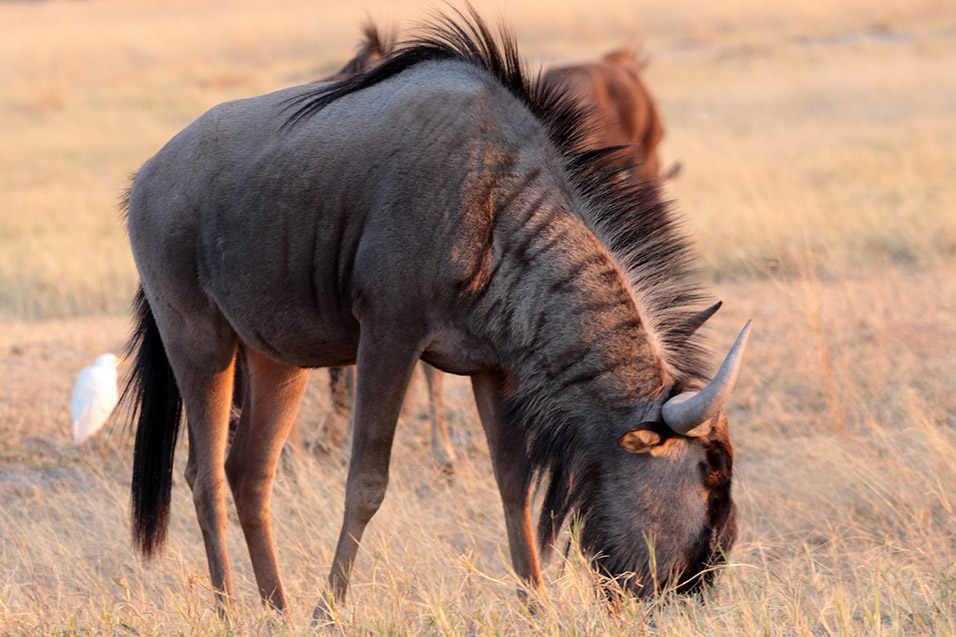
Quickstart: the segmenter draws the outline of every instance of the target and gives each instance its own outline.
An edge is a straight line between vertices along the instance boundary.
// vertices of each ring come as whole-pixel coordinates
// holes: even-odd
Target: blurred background
[[[662,163],[683,162],[683,172],[669,193],[700,253],[704,279],[725,305],[709,327],[715,350],[722,351],[745,320],[753,316],[755,335],[730,409],[743,533],[712,604],[636,605],[610,617],[594,599],[581,569],[549,570],[550,600],[543,614],[532,618],[514,599],[499,503],[465,379],[446,382],[449,423],[462,460],[454,482],[430,469],[424,396],[416,394],[396,447],[392,488],[363,545],[346,633],[536,634],[633,634],[634,624],[665,634],[956,633],[956,499],[950,492],[956,472],[956,4],[942,0],[677,3],[663,0],[474,2],[485,19],[509,24],[531,69],[595,60],[610,50],[631,46],[651,57],[644,76],[665,120]],[[315,80],[338,70],[355,52],[364,20],[404,33],[443,6],[419,2],[62,0],[0,2],[0,538],[0,633],[48,634],[57,631],[141,634],[218,632],[189,490],[177,478],[170,548],[159,562],[146,569],[129,548],[126,514],[131,437],[119,428],[78,448],[70,442],[68,400],[75,374],[98,354],[123,348],[136,275],[117,204],[131,174],[174,134],[214,104]],[[295,611],[286,625],[260,612],[238,525],[231,528],[233,562],[252,630],[303,631],[329,566],[341,512],[344,470],[335,462],[309,461],[297,475],[282,470],[274,508],[278,546]],[[300,416],[308,432],[318,430],[329,408],[325,386],[316,379]]]
[[[809,0],[779,6],[747,0],[689,5],[652,0],[638,3],[600,0],[593,2],[476,3],[491,22],[500,17],[517,32],[521,50],[533,67],[587,61],[620,46],[641,47],[653,58],[646,78],[663,111],[667,132],[663,153],[686,163],[687,172],[676,197],[693,226],[711,270],[733,276],[813,266],[840,272],[878,262],[922,264],[938,254],[953,254],[953,215],[937,214],[953,204],[952,153],[944,139],[953,139],[956,75],[952,47],[955,9],[947,2],[842,2],[825,5]],[[175,133],[213,104],[318,79],[338,70],[356,49],[360,23],[370,17],[383,27],[400,29],[416,24],[435,10],[426,3],[253,2],[92,2],[2,2],[4,36],[0,45],[0,104],[4,113],[0,179],[0,316],[13,319],[64,317],[123,311],[135,277],[115,211],[127,177]]]

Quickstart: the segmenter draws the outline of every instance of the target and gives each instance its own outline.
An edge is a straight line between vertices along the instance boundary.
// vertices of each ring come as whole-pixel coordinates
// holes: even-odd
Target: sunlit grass
[[[704,634],[877,633],[946,633],[954,629],[954,502],[950,487],[956,476],[956,437],[918,404],[910,404],[894,427],[876,422],[851,434],[773,436],[774,445],[759,455],[749,448],[771,437],[747,417],[737,424],[743,440],[736,493],[742,509],[743,535],[707,604],[672,598],[647,603],[626,602],[616,613],[608,611],[582,558],[572,552],[565,567],[550,566],[535,616],[513,594],[519,584],[508,567],[497,498],[483,452],[467,456],[454,483],[442,483],[437,471],[423,474],[427,454],[397,453],[392,488],[361,549],[350,601],[337,616],[343,633],[534,634],[631,634],[638,627],[669,635]],[[213,610],[202,551],[187,489],[177,484],[169,549],[161,559],[144,568],[127,545],[127,444],[108,445],[62,455],[68,468],[49,483],[39,481],[7,494],[0,519],[7,537],[0,558],[6,573],[0,590],[7,630],[47,634],[79,627],[96,632],[132,627],[141,634],[225,632]],[[342,471],[309,461],[293,480],[286,470],[278,482],[274,514],[283,565],[294,609],[288,622],[260,609],[237,523],[231,519],[229,539],[237,572],[239,621],[255,632],[270,626],[281,634],[305,632],[329,563],[341,505]]]

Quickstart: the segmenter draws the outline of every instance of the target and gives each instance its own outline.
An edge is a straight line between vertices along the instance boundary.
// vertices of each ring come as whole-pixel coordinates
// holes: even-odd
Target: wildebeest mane
[[[290,106],[297,106],[285,124],[287,129],[344,96],[375,85],[421,63],[436,61],[456,61],[468,63],[489,73],[513,94],[520,99],[539,120],[546,124],[551,140],[566,156],[580,152],[583,136],[584,114],[574,100],[559,90],[545,87],[538,76],[529,77],[520,61],[513,33],[502,28],[499,41],[473,8],[469,7],[467,15],[457,10],[452,10],[459,19],[443,14],[436,15],[434,24],[425,26],[420,37],[401,42],[385,50],[386,58],[372,69],[314,89],[295,99]]]
[[[529,75],[520,60],[513,33],[503,28],[497,38],[470,5],[466,14],[452,8],[453,15],[440,15],[417,38],[397,44],[377,66],[338,81],[318,86],[290,102],[291,113],[282,128],[292,128],[340,98],[378,84],[424,62],[459,61],[486,71],[513,95],[545,126],[550,141],[562,156],[569,181],[584,203],[579,215],[614,257],[633,290],[647,333],[657,341],[659,355],[680,386],[691,380],[706,378],[708,363],[705,349],[688,320],[707,299],[697,282],[694,253],[655,183],[620,178],[629,167],[621,151],[626,147],[586,148],[587,127],[593,125],[587,109],[561,87],[543,83],[540,73]],[[587,518],[587,503],[598,488],[600,478],[590,460],[575,450],[582,449],[581,438],[590,434],[587,427],[517,387],[502,407],[502,416],[510,423],[521,423],[521,427],[508,427],[512,443],[527,447],[530,467],[540,483],[547,481],[539,522],[539,537],[545,554],[567,516],[574,511]]]
[[[390,52],[394,46],[394,33],[388,33],[383,35],[372,21],[368,21],[362,28],[363,40],[363,49],[371,53],[375,53],[384,56]]]

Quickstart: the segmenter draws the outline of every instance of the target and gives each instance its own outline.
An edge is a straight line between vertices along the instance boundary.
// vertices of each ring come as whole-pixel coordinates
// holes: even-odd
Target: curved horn
[[[716,414],[727,400],[734,386],[742,360],[742,356],[749,337],[751,322],[748,320],[716,375],[707,386],[698,392],[685,392],[668,400],[662,407],[662,419],[675,432],[686,435],[690,431],[705,422]]]
[[[717,303],[701,311],[696,313],[685,321],[681,327],[682,331],[686,333],[688,337],[698,330],[722,305],[722,301],[718,301]]]

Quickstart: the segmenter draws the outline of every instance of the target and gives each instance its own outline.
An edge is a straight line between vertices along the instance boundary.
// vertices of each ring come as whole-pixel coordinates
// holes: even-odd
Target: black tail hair
[[[136,324],[126,351],[127,359],[135,355],[132,373],[122,393],[122,402],[131,401],[130,407],[131,421],[137,421],[131,490],[131,527],[133,544],[148,558],[160,552],[165,541],[170,507],[174,452],[182,416],[182,400],[151,309],[141,286],[132,302]]]

